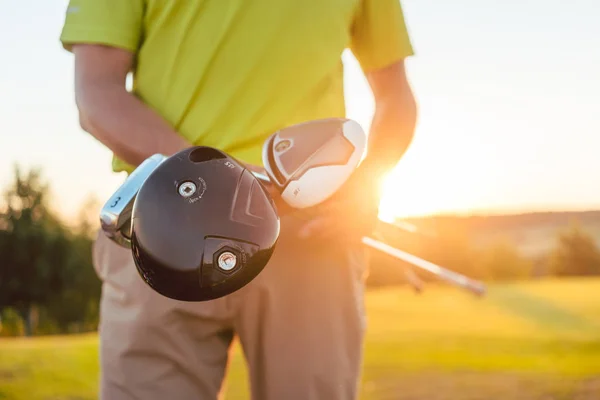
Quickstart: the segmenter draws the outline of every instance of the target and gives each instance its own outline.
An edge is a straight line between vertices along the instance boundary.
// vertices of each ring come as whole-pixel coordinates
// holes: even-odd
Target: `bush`
[[[25,331],[23,321],[19,314],[12,308],[7,307],[0,311],[0,337],[13,336],[19,336],[23,335]]]
[[[559,276],[583,276],[596,275],[600,274],[600,252],[592,236],[584,231],[577,221],[573,221],[570,226],[559,234],[555,248],[550,257],[549,268],[552,274]]]

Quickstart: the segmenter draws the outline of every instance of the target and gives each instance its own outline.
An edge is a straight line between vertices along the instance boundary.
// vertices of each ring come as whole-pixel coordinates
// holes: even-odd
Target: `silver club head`
[[[100,213],[100,221],[101,227],[105,235],[116,243],[123,247],[129,248],[131,245],[130,241],[131,215],[136,196],[144,182],[150,175],[167,157],[161,154],[155,154],[143,161],[127,178],[103,206]]]

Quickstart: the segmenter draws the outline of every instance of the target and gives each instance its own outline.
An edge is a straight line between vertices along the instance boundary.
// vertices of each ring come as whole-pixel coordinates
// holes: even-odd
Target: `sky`
[[[419,118],[414,140],[407,154],[388,178],[382,205],[387,214],[401,217],[440,213],[458,213],[462,214],[594,209],[600,207],[600,80],[600,2],[593,0],[554,1],[550,0],[454,0],[403,0],[402,4],[416,55],[407,61],[408,74],[419,106]],[[121,183],[123,176],[110,170],[111,153],[79,128],[73,96],[73,57],[62,49],[58,40],[68,2],[64,0],[0,0],[0,47],[2,51],[0,66],[0,186],[4,187],[12,181],[14,163],[27,167],[40,166],[51,185],[55,208],[68,218],[76,216],[84,200],[92,194],[103,203]],[[345,81],[348,115],[368,130],[373,110],[373,99],[356,62],[348,52],[342,56],[346,67]]]

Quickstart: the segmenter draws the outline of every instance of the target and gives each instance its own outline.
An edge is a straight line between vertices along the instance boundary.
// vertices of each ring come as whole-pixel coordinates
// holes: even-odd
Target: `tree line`
[[[404,232],[395,227],[383,223],[379,229],[381,236],[389,243],[424,259],[473,278],[487,282],[509,282],[550,277],[565,277],[600,276],[600,250],[592,234],[584,229],[578,220],[574,219],[556,233],[551,249],[541,255],[529,256],[522,253],[516,243],[507,237],[501,237],[485,245],[478,245],[459,223],[449,224],[438,230],[433,238]],[[405,270],[409,266],[381,253],[371,252],[371,264],[370,285],[377,286],[406,282]],[[413,268],[418,277],[424,281],[437,280],[432,275]]]
[[[13,183],[4,191],[0,221],[0,335],[24,335],[91,331],[96,329],[100,291],[100,284],[92,265],[91,250],[96,225],[91,221],[86,209],[92,207],[93,203],[84,206],[75,226],[65,224],[50,207],[50,185],[43,179],[40,168],[24,172],[16,165]]]
[[[82,207],[80,218],[73,224],[63,222],[50,206],[50,185],[44,180],[40,169],[35,168],[25,172],[16,165],[13,182],[3,191],[0,208],[0,336],[57,334],[91,332],[97,329],[101,283],[94,270],[92,260],[92,246],[98,227],[97,215],[99,203],[92,199]],[[573,224],[557,235],[553,250],[543,257],[534,259],[523,256],[514,244],[506,239],[481,248],[474,246],[458,226],[449,226],[437,234],[435,240],[425,240],[418,235],[406,233],[390,225],[382,223],[377,232],[386,242],[423,258],[474,278],[490,282],[506,282],[550,276],[581,276],[600,275],[600,252],[592,237],[577,224]],[[414,271],[425,282],[435,278],[378,252],[371,252],[368,286],[393,285],[407,283],[406,269]]]

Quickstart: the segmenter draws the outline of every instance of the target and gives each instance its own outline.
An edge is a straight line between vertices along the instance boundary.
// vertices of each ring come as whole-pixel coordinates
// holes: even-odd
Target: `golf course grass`
[[[361,399],[376,400],[408,399],[513,400],[600,400],[600,279],[551,280],[491,286],[487,297],[477,298],[453,288],[428,285],[421,296],[405,288],[388,288],[370,291],[367,300],[369,321]],[[0,339],[0,400],[78,400],[95,398],[97,383],[97,335],[83,335],[24,339]],[[236,346],[227,381],[227,400],[249,398],[242,354]]]

